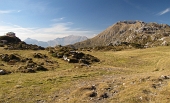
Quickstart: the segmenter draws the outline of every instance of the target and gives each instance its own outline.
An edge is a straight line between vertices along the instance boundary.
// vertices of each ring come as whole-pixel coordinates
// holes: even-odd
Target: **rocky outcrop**
[[[15,36],[8,36],[4,35],[6,36],[0,36],[0,39],[1,43],[5,43],[3,44],[10,43],[18,43],[22,41],[17,37]]]
[[[27,44],[24,42],[18,42],[20,43],[13,44],[9,43],[11,44],[8,44],[6,48],[3,49],[10,50],[45,50],[45,48],[43,47],[31,44]]]
[[[53,61],[49,59],[47,55],[40,53],[33,53],[32,56],[34,58],[27,58],[15,53],[11,53],[13,54],[0,54],[0,62],[1,60],[2,64],[0,64],[1,67],[11,66],[12,67],[14,66],[18,68],[12,70],[12,68],[10,72],[11,72],[15,73],[13,72],[29,73],[36,73],[38,71],[44,71],[53,70],[55,65],[55,67],[58,67],[58,63],[57,61]],[[0,69],[1,75],[7,74],[10,73],[5,70],[4,69]],[[37,61],[33,59],[38,59],[41,61]]]
[[[69,63],[82,63],[88,65],[95,62],[99,62],[100,60],[98,58],[88,54],[85,54],[81,52],[75,50],[75,49],[67,47],[63,47],[62,46],[58,47],[54,47],[56,48],[49,47],[51,48],[46,48],[46,50],[48,50],[50,54],[54,57],[60,58],[68,62]]]

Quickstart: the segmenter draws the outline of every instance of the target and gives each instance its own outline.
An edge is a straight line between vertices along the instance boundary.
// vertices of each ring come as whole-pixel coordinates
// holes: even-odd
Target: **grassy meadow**
[[[145,49],[132,49],[121,51],[81,51],[94,56],[100,59],[100,62],[93,64],[89,66],[80,66],[77,64],[68,63],[63,60],[56,58],[52,57],[46,50],[5,50],[2,48],[0,48],[0,54],[8,54],[15,53],[20,55],[24,57],[32,58],[34,62],[39,63],[45,62],[40,58],[33,58],[33,53],[41,53],[47,55],[49,60],[54,61],[54,64],[49,64],[45,63],[43,66],[50,70],[46,71],[39,71],[35,73],[27,73],[13,72],[7,75],[0,75],[0,103],[65,103],[125,103],[170,103],[170,77],[169,79],[170,71],[170,49],[169,45],[164,47],[157,47]],[[0,60],[0,64],[4,64],[4,66],[0,65],[0,69],[6,69],[4,70],[14,71],[21,66],[26,64],[22,63],[17,63],[14,65],[10,65]]]

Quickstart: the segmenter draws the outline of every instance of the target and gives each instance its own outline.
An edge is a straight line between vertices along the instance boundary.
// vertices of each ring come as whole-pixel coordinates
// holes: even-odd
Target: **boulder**
[[[102,94],[100,97],[103,98],[108,98],[109,97],[107,93]]]
[[[71,59],[67,59],[69,63],[78,63],[80,61],[78,59],[72,58]]]
[[[20,58],[16,55],[18,54],[10,54],[9,57],[10,60],[15,60],[20,61]]]
[[[38,71],[47,71],[48,69],[40,65],[38,65],[35,70]]]
[[[91,92],[93,93],[89,94],[89,97],[96,97],[97,95],[97,93],[95,92]]]
[[[35,58],[46,58],[48,57],[44,54],[38,53],[34,53],[33,56]]]
[[[5,75],[6,73],[6,71],[4,70],[0,69],[0,75]]]
[[[0,64],[0,66],[6,66],[4,64]]]
[[[36,71],[32,68],[27,68],[26,66],[22,66],[18,68],[16,72],[27,73],[35,73]]]
[[[90,64],[87,60],[83,59],[79,59],[79,63],[81,63],[89,65]]]
[[[8,62],[9,60],[8,54],[2,54],[0,57],[2,61]]]
[[[161,78],[166,79],[170,79],[170,76],[166,76],[162,75]]]
[[[20,61],[20,56],[19,58],[18,54],[9,54],[11,55],[7,54],[2,54],[1,56],[0,54],[0,59],[3,61],[8,62],[12,60],[19,61]]]
[[[5,75],[10,73],[12,73],[3,69],[0,69],[0,75]]]

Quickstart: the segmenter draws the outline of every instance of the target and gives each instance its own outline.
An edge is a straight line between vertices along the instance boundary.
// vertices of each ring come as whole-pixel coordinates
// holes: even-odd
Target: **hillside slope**
[[[48,69],[48,71],[38,71],[34,73],[23,73],[19,72],[6,75],[0,75],[0,90],[1,88],[0,97],[0,103],[38,103],[91,103],[150,103],[169,103],[170,99],[170,71],[169,67],[170,57],[170,47],[161,47],[142,49],[137,49],[121,51],[118,52],[108,51],[103,52],[99,51],[86,51],[84,52],[99,58],[101,61],[90,66],[78,67],[77,65],[68,63],[63,60],[57,58],[53,58],[48,51],[40,50],[33,51],[33,50],[14,50],[5,50],[0,47],[0,54],[6,54],[10,55],[13,54],[21,59],[28,58],[29,62],[26,62],[27,64],[36,66],[40,64]],[[18,62],[14,65],[9,65],[5,62],[0,60],[0,69],[12,70],[20,68],[25,62]],[[37,54],[42,58],[36,57]],[[31,60],[34,62],[30,62]]]
[[[116,23],[109,27],[105,30],[93,38],[82,42],[76,43],[73,46],[77,47],[75,48],[84,47],[92,47],[99,46],[116,45],[120,45],[123,43],[131,43],[140,44],[146,47],[151,47],[161,45],[169,45],[170,41],[170,36],[169,38],[170,32],[170,26],[166,24],[151,23],[147,23],[140,21],[120,21]]]

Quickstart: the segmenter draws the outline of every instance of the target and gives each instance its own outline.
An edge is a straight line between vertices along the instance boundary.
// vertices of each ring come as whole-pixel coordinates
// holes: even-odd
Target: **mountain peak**
[[[170,26],[166,24],[162,24],[154,23],[153,22],[147,23],[142,21],[134,20],[136,21],[131,20],[129,21],[120,21],[116,23],[109,27],[105,30],[93,38],[79,43],[74,44],[74,46],[78,48],[81,47],[87,47],[102,46],[106,46],[109,44],[117,45],[123,43],[121,42],[133,43],[143,45],[149,47],[160,45],[169,45],[170,43]],[[162,39],[163,38],[165,39]]]
[[[50,40],[46,42],[42,41],[39,41],[35,39],[28,38],[25,40],[24,41],[29,44],[34,44],[44,47],[53,46],[60,45],[64,45],[62,46],[66,45],[73,44],[77,42],[81,42],[82,41],[87,40],[87,37],[83,36],[80,36],[71,35],[61,38],[57,38],[53,40]]]
[[[146,23],[145,22],[137,20],[125,20],[123,21],[119,21],[115,24],[121,23],[130,24],[142,23]]]

